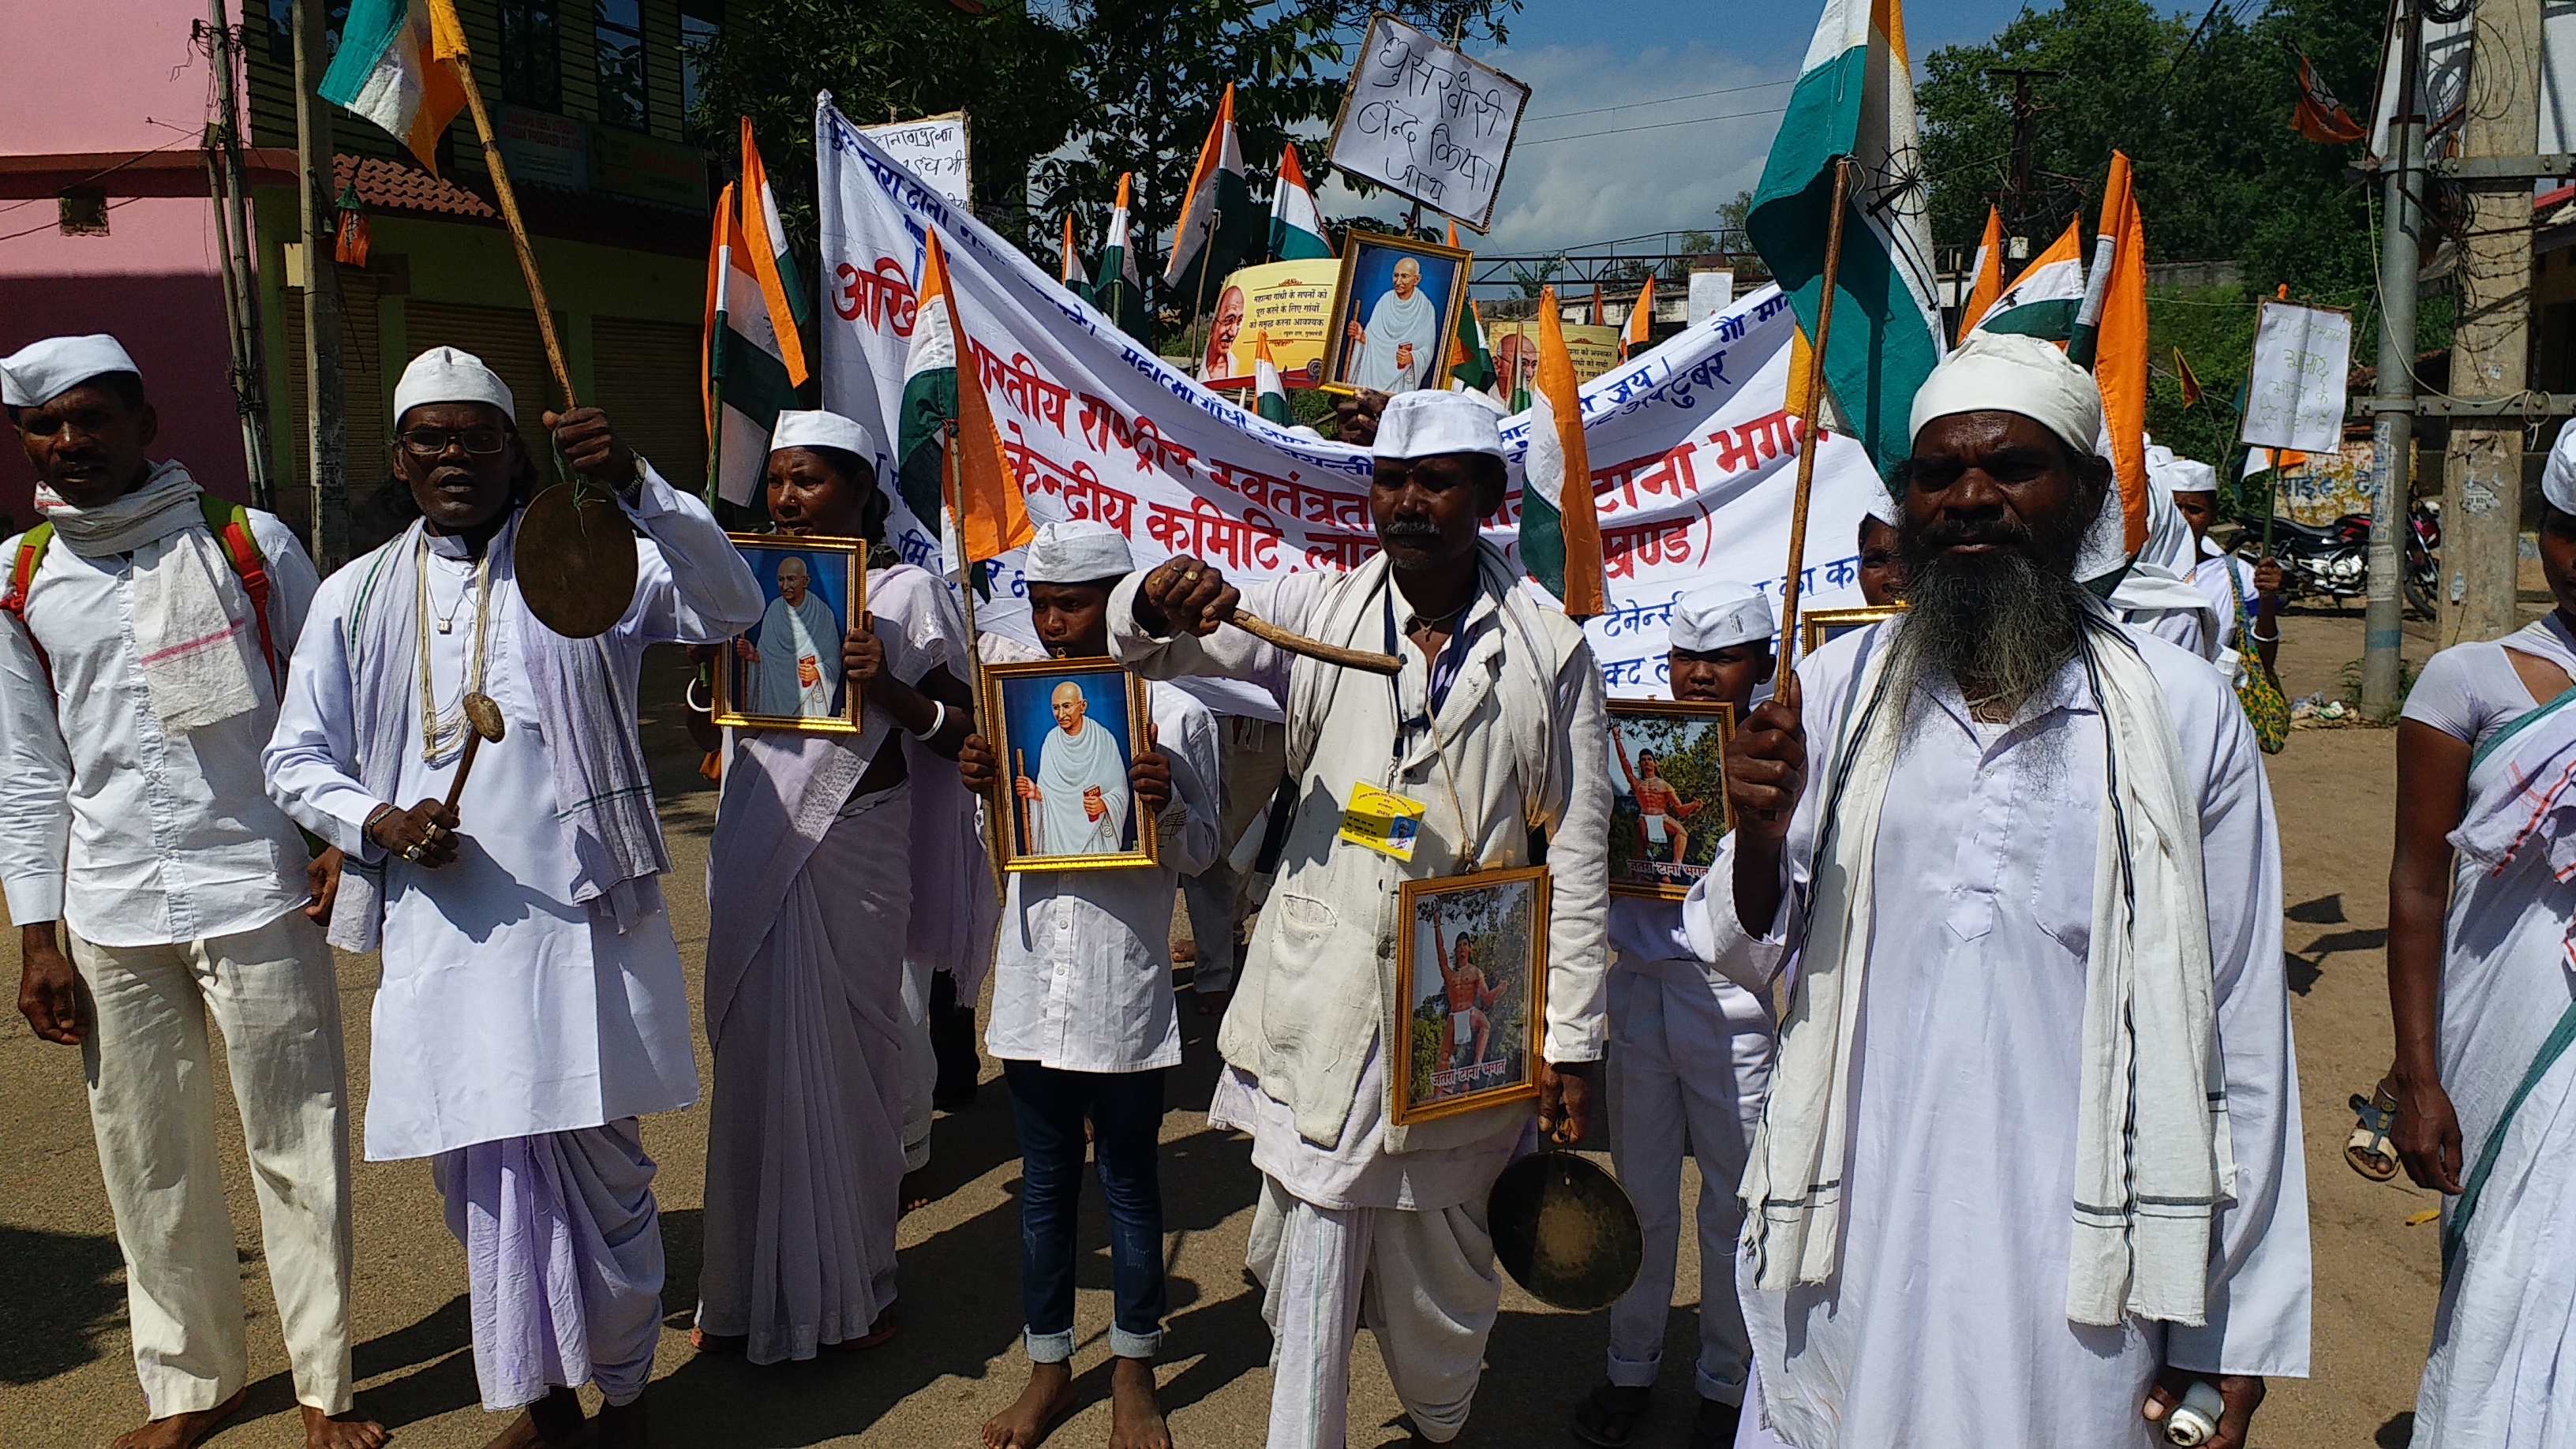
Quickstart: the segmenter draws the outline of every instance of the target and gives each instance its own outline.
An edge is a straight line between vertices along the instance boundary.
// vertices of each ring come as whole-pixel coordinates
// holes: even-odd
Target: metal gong
[[[559,482],[539,490],[526,506],[515,536],[513,567],[521,594],[531,612],[550,629],[568,638],[590,638],[606,632],[622,618],[633,600],[638,574],[634,532],[609,490],[595,485],[584,486],[577,501],[573,485]]]
[[[1633,1284],[1642,1264],[1642,1233],[1634,1205],[1613,1176],[1598,1165],[1571,1152],[1549,1151],[1532,1154],[1508,1165],[1489,1192],[1488,1224],[1498,1260],[1521,1287],[1552,1307],[1589,1313],[1609,1306]]]

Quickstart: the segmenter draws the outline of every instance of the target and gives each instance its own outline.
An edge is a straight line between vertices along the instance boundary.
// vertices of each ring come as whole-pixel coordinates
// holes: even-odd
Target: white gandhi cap
[[[1052,584],[1085,584],[1124,576],[1134,568],[1126,536],[1095,519],[1040,524],[1024,556],[1023,573],[1026,582]]]
[[[2549,506],[2561,512],[2576,514],[2576,419],[2571,419],[2559,432],[2546,461],[2542,477],[2542,492]]]
[[[515,424],[516,419],[514,395],[498,375],[474,355],[450,346],[437,346],[418,354],[405,370],[395,389],[394,408],[396,423],[413,407],[438,403],[479,403],[494,406]]]
[[[1994,411],[2016,413],[2041,423],[2080,455],[2094,453],[2103,428],[2103,409],[2095,379],[2051,343],[2025,335],[1977,331],[1932,371],[1915,395],[1910,412],[1909,439],[1938,418],[1964,413]]]
[[[1478,453],[1503,458],[1497,413],[1471,394],[1422,389],[1395,394],[1383,408],[1371,453],[1378,459],[1408,460],[1453,453]]]
[[[772,454],[790,447],[825,447],[839,449],[856,455],[873,469],[877,445],[869,430],[854,420],[826,410],[784,410],[778,413],[771,433],[769,450]]]
[[[13,407],[40,407],[83,383],[105,374],[120,372],[139,374],[139,369],[114,337],[104,333],[49,338],[30,344],[0,362],[0,400]]]
[[[1776,630],[1768,599],[1757,589],[1743,584],[1726,582],[1704,586],[1684,596],[1674,608],[1669,633],[1670,648],[1694,652],[1705,652],[1758,641],[1768,642]]]

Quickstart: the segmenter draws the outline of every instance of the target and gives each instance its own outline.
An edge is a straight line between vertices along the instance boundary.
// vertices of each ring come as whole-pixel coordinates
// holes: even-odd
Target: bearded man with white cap
[[[1503,500],[1507,475],[1494,411],[1464,394],[1418,390],[1390,398],[1376,427],[1370,507],[1382,554],[1348,574],[1297,573],[1239,591],[1204,562],[1185,556],[1122,581],[1110,607],[1116,654],[1149,675],[1211,674],[1254,681],[1284,704],[1294,805],[1281,867],[1219,1037],[1226,1063],[1209,1121],[1250,1132],[1264,1181],[1248,1254],[1276,1340],[1269,1443],[1276,1449],[1344,1444],[1350,1347],[1363,1310],[1418,1438],[1445,1444],[1465,1425],[1502,1286],[1486,1225],[1487,1194],[1532,1120],[1525,1102],[1399,1126],[1388,1115],[1396,914],[1385,906],[1403,882],[1527,864],[1543,841],[1551,883],[1539,1126],[1564,1144],[1582,1139],[1593,1111],[1603,1044],[1609,788],[1602,677],[1580,627],[1524,590],[1519,573],[1478,531]],[[1325,643],[1401,656],[1393,680],[1296,658],[1223,624],[1239,602],[1264,619]],[[1351,810],[1365,792],[1384,792],[1419,821],[1409,845]]]
[[[1912,455],[1898,467],[1909,612],[1809,653],[1729,747],[1732,865],[1694,888],[1683,915],[1698,955],[1757,993],[1796,959],[1766,1104],[1741,1193],[1752,1212],[1737,1263],[1757,1353],[1758,1423],[1799,1449],[1897,1444],[2150,1445],[2190,1389],[2217,1398],[2215,1445],[2241,1446],[2268,1376],[2307,1372],[2310,1278],[2296,1077],[2282,968],[2280,854],[2259,750],[2231,690],[2201,658],[2117,621],[2077,581],[2083,560],[2118,556],[2120,523],[2092,379],[2044,341],[1979,332],[1934,371],[1912,403]]]
[[[1645,1252],[1637,1280],[1610,1309],[1607,1378],[1576,1411],[1574,1433],[1586,1443],[1616,1449],[1630,1442],[1660,1368],[1675,1283],[1684,1151],[1698,1160],[1702,1180],[1696,1212],[1701,1271],[1700,1345],[1694,1376],[1700,1402],[1689,1440],[1696,1449],[1723,1449],[1734,1442],[1752,1356],[1732,1270],[1735,1237],[1745,1214],[1735,1194],[1768,1082],[1774,1026],[1767,1000],[1708,968],[1691,947],[1679,903],[1623,896],[1610,901],[1609,1056],[1611,1149],[1618,1176],[1638,1211]],[[1667,674],[1673,700],[1730,704],[1741,721],[1774,674],[1776,627],[1766,595],[1747,584],[1704,584],[1676,602],[1670,626]],[[1712,873],[1725,874],[1730,860],[1722,841]],[[1719,828],[1711,811],[1698,828]]]
[[[912,1036],[904,972],[918,895],[925,802],[938,781],[917,779],[913,743],[930,752],[919,773],[945,770],[970,730],[963,625],[943,583],[925,570],[897,562],[867,569],[864,608],[843,638],[816,640],[861,700],[861,731],[849,735],[736,728],[719,745],[723,783],[709,858],[705,1024],[715,1066],[708,1125],[705,1252],[693,1338],[700,1351],[739,1351],[756,1365],[814,1357],[823,1346],[874,1347],[895,1333],[896,1237],[904,1177],[905,1069]],[[781,533],[879,539],[889,504],[877,480],[878,443],[860,423],[827,411],[782,411],[775,420],[764,475],[766,511]]]
[[[38,479],[39,526],[0,545],[10,564],[0,655],[0,884],[22,941],[20,1009],[41,1039],[81,1048],[100,1163],[126,1267],[132,1349],[151,1422],[116,1441],[121,1446],[192,1446],[240,1408],[248,1377],[245,1308],[218,1153],[206,1021],[222,1033],[261,1214],[262,1240],[310,1445],[373,1446],[385,1438],[376,1424],[344,1420],[352,1403],[349,1296],[352,1267],[345,1073],[333,961],[318,927],[338,890],[339,852],[309,855],[293,824],[267,799],[258,755],[276,716],[281,666],[314,596],[315,571],[293,534],[275,518],[206,496],[181,462],[149,460],[158,425],[134,362],[112,336],[41,340],[0,362],[0,397]]]
[[[365,1143],[370,1161],[428,1158],[469,1266],[477,1378],[488,1410],[526,1410],[494,1443],[512,1448],[590,1443],[576,1387],[596,1381],[605,1396],[598,1445],[643,1443],[642,1394],[658,1336],[662,1257],[652,1177],[635,1119],[692,1105],[698,1096],[685,989],[660,884],[668,863],[636,728],[637,670],[651,642],[715,643],[747,628],[762,610],[760,589],[712,516],[625,447],[595,407],[543,415],[555,450],[591,485],[611,491],[637,530],[636,582],[621,619],[594,639],[558,635],[525,605],[515,556],[520,510],[540,478],[508,387],[471,354],[440,346],[417,356],[396,385],[392,493],[419,515],[396,538],[337,572],[318,591],[265,758],[272,798],[349,857],[331,938],[350,950],[382,949]],[[456,808],[443,803],[473,730],[466,702],[479,693],[499,709],[505,731],[480,745]]]
[[[1088,1135],[1108,1209],[1114,1313],[1110,1328],[1114,1445],[1169,1446],[1152,1373],[1166,1308],[1157,1153],[1166,1073],[1182,1060],[1169,943],[1177,884],[1215,858],[1220,820],[1217,730],[1207,707],[1171,684],[1147,684],[1150,733],[1116,783],[1152,818],[1159,849],[1152,868],[1012,873],[1003,918],[986,1049],[1001,1061],[1022,1148],[1021,1229],[1025,1343],[1033,1373],[1018,1400],[982,1426],[988,1449],[1031,1449],[1072,1406],[1077,1206]],[[1042,524],[1022,565],[1036,633],[1053,657],[1095,659],[1108,653],[1110,592],[1133,567],[1126,536],[1096,520]],[[988,741],[977,735],[960,754],[960,774],[970,788],[990,794],[1007,778]],[[1109,730],[1076,717],[1084,731],[1107,742]]]

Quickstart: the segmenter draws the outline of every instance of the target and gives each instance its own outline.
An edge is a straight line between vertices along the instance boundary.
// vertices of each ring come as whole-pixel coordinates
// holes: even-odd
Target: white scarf
[[[182,464],[168,460],[154,467],[141,487],[101,507],[84,509],[69,504],[48,488],[39,488],[35,503],[65,545],[85,560],[133,554],[155,542],[167,542],[157,559],[132,570],[134,644],[156,716],[165,731],[190,731],[258,709],[262,701],[252,681],[255,623],[247,595],[236,585],[226,590],[233,571],[206,525],[198,487]]]
[[[2127,1315],[2197,1326],[2205,1323],[2209,1241],[2217,1204],[2232,1197],[2236,1180],[2215,1022],[2198,818],[2174,725],[2152,672],[2101,607],[2089,601],[2080,658],[2101,711],[2110,759],[2099,824],[2087,978],[2066,1314],[2074,1322],[2111,1326]],[[1872,929],[1877,826],[1905,726],[1905,700],[1889,700],[1888,650],[1881,648],[1858,679],[1829,761],[1805,937],[1765,1112],[1742,1185],[1751,1212],[1744,1237],[1761,1289],[1826,1282],[1837,1268],[1852,1070]]]

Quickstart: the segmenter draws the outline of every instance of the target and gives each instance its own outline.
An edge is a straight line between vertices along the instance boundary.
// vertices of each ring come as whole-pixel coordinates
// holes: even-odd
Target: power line
[[[1793,78],[1684,94],[1652,100],[1628,102],[1614,105],[1549,113],[1541,116],[1525,117],[1524,120],[1534,122],[1607,112],[1777,87],[1795,83]]]
[[[1521,149],[1558,142],[1739,119],[1783,114],[1788,108],[1784,106],[1714,116],[1645,124],[1529,140],[1520,140],[1517,145]]]

